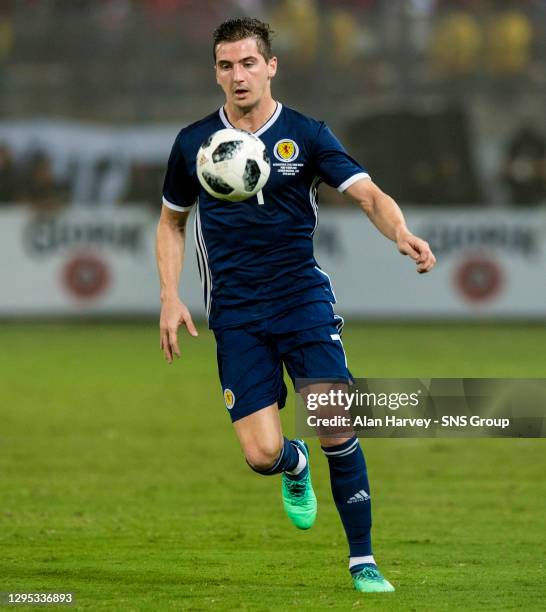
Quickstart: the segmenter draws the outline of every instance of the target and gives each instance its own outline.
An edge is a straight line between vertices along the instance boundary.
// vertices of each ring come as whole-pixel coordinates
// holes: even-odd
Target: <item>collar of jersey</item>
[[[277,102],[277,106],[274,112],[264,125],[263,125],[256,131],[252,133],[256,136],[259,136],[272,126],[278,118],[282,110],[282,104],[279,102]],[[220,119],[224,125],[228,128],[232,128],[236,127],[230,123],[224,110],[223,105],[219,110]]]

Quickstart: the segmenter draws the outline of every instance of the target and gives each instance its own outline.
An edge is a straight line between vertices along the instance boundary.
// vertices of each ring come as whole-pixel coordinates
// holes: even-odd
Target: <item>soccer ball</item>
[[[243,130],[232,128],[226,128],[218,131],[211,135],[201,146],[197,154],[196,161],[197,175],[202,186],[210,195],[216,198],[235,202],[247,199],[255,195],[265,186],[270,174],[270,162],[264,143],[256,136]]]

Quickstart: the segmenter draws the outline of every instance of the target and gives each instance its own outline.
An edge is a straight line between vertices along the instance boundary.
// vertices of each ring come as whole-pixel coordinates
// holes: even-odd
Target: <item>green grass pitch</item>
[[[351,591],[344,535],[330,495],[326,462],[315,439],[309,442],[320,514],[311,531],[298,533],[282,514],[279,479],[259,477],[246,468],[224,409],[216,375],[214,339],[202,325],[198,340],[181,334],[183,357],[170,367],[162,360],[155,323],[35,324],[0,324],[0,592],[72,591],[81,610],[433,610],[544,610],[546,547],[546,446],[544,440],[363,439],[373,496],[375,554],[384,573],[398,588],[395,594],[364,595]],[[378,377],[544,377],[546,361],[546,329],[537,325],[412,325],[348,323],[344,340],[354,375]],[[287,435],[293,434],[293,401],[289,403],[282,416]]]

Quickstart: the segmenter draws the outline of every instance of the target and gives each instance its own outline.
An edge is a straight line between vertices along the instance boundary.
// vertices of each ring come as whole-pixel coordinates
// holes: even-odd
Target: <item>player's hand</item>
[[[432,252],[428,243],[420,238],[408,232],[406,232],[397,238],[397,245],[399,252],[410,257],[415,261],[418,273],[425,273],[430,271],[434,266],[436,262],[436,258]]]
[[[180,352],[177,335],[178,331],[178,327],[182,324],[186,325],[187,330],[192,336],[196,337],[198,333],[193,322],[188,308],[177,298],[166,301],[162,303],[160,321],[160,347],[168,363],[172,363],[174,356],[180,358]]]

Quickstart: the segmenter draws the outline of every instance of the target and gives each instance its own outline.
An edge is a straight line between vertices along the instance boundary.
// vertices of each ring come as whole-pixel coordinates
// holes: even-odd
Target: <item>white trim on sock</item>
[[[299,448],[298,448],[294,445],[295,446],[298,453],[299,460],[297,465],[293,470],[289,471],[287,469],[286,473],[295,476],[301,473],[305,468],[307,464],[307,461],[305,456]]]
[[[330,449],[336,447],[329,447],[326,449],[322,449],[324,454],[327,456],[343,456],[347,454],[350,454],[355,451],[357,446],[359,442],[358,437],[345,449],[335,451]]]
[[[373,555],[367,555],[369,556],[350,557],[349,562],[349,569],[357,565],[364,564],[376,564]]]

